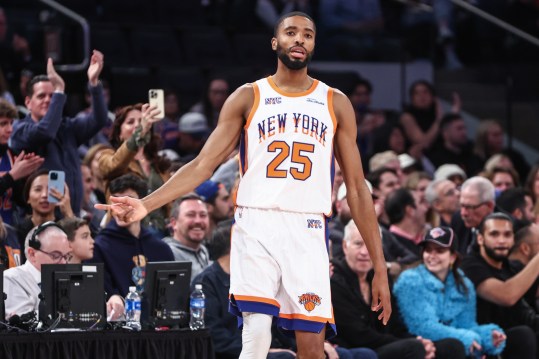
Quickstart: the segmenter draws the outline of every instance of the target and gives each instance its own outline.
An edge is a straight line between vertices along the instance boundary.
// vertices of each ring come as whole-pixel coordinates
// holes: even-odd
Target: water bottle
[[[189,325],[191,330],[196,330],[205,328],[204,320],[205,304],[205,296],[202,290],[202,284],[195,284],[195,290],[191,293],[190,300],[190,321]]]
[[[125,299],[125,310],[126,326],[131,328],[136,331],[140,331],[141,329],[140,319],[141,313],[141,299],[139,295],[136,291],[136,286],[131,286],[127,295]]]

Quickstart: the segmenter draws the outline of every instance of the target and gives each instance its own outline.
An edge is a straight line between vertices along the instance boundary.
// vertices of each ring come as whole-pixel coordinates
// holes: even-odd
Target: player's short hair
[[[305,17],[313,23],[314,30],[316,33],[316,25],[312,17],[309,15],[303,12],[298,11],[294,11],[282,15],[277,21],[274,27],[274,36],[276,36],[278,31],[278,29],[284,20],[290,17],[297,16]]]

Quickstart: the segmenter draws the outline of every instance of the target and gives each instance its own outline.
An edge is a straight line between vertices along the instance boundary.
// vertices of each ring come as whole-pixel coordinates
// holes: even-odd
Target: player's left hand
[[[387,325],[392,312],[389,285],[388,283],[387,270],[379,270],[374,272],[375,274],[372,283],[372,300],[371,309],[376,312],[382,310],[378,317],[379,321],[380,319],[384,325]]]

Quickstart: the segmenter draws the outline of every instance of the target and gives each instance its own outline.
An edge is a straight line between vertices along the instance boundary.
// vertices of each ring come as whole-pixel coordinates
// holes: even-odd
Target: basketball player
[[[335,333],[330,297],[326,227],[331,211],[331,198],[335,156],[344,175],[352,217],[366,240],[367,247],[374,263],[375,275],[372,290],[372,310],[380,312],[379,318],[386,324],[390,316],[391,309],[386,267],[383,257],[378,227],[370,194],[365,184],[360,157],[356,143],[356,130],[354,110],[344,94],[307,75],[307,65],[313,55],[316,30],[313,20],[304,13],[294,12],[285,15],[278,21],[271,44],[278,57],[278,67],[274,75],[240,87],[228,98],[221,112],[218,124],[198,157],[183,167],[163,186],[142,200],[124,197],[112,199],[113,205],[97,207],[110,210],[123,221],[139,220],[153,210],[190,191],[211,176],[216,167],[224,161],[240,141],[240,169],[242,177],[238,191],[231,248],[231,311],[243,321],[243,348],[240,358],[266,358],[270,346],[272,317],[277,317],[279,326],[295,331],[298,347],[297,358],[324,358],[324,337]],[[249,52],[247,43],[244,50]]]

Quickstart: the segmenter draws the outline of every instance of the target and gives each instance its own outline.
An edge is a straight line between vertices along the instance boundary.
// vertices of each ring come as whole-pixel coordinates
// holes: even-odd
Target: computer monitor
[[[103,329],[106,324],[106,316],[103,263],[93,263],[91,264],[49,264],[41,266],[41,301],[39,307],[39,317],[45,326],[54,329],[58,328],[89,329]]]
[[[192,262],[148,262],[145,269],[146,273],[144,284],[144,290],[142,298],[142,325],[146,328],[153,328],[166,326],[170,328],[181,328],[188,327],[191,268]]]

